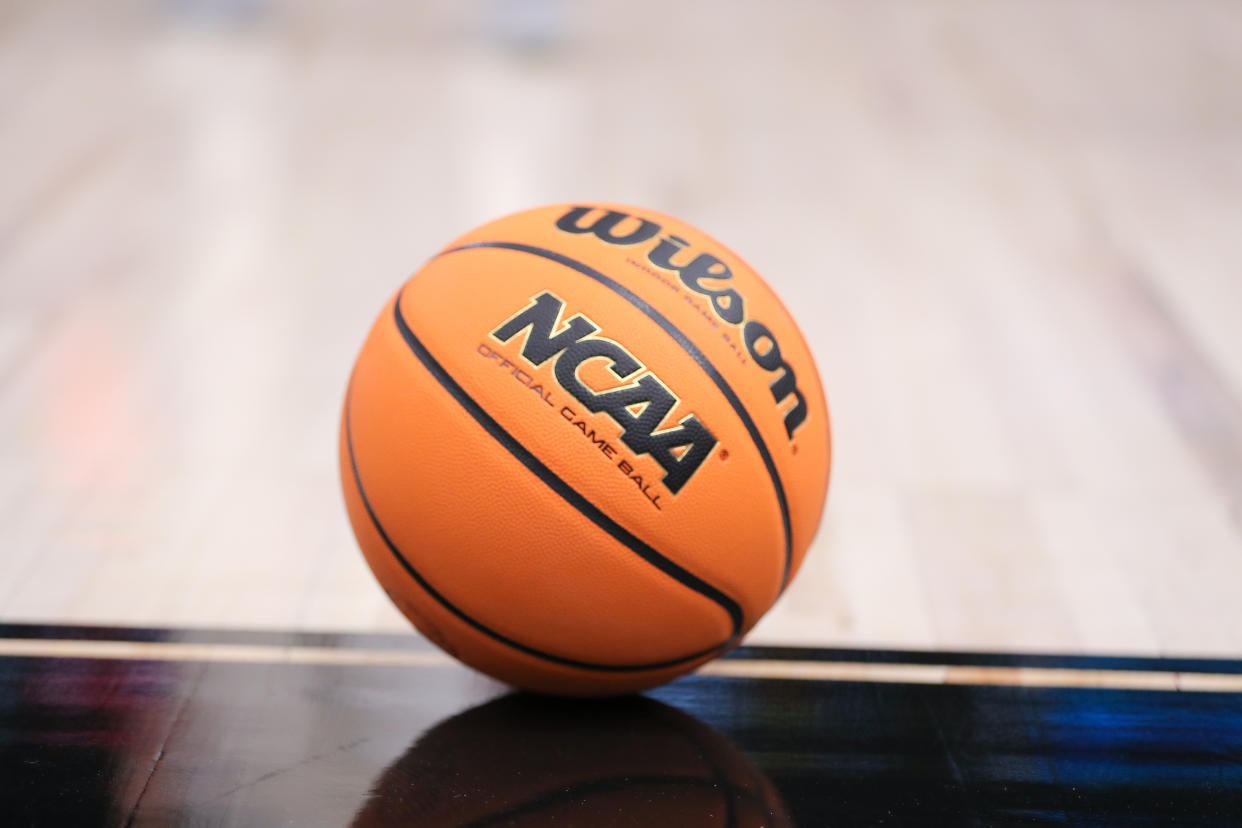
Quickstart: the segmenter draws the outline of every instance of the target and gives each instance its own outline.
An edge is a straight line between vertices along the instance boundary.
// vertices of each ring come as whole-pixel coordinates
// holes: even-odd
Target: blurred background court
[[[0,621],[355,631],[408,631],[367,570],[345,519],[336,471],[337,418],[349,367],[382,302],[433,252],[464,230],[509,211],[553,201],[621,201],[665,211],[706,229],[750,260],[791,306],[817,357],[834,419],[835,463],[825,519],[799,579],[751,637],[752,643],[1236,656],[1242,651],[1242,47],[1242,6],[1235,2],[621,2],[270,3],[254,0],[65,4],[8,0],[0,13]]]

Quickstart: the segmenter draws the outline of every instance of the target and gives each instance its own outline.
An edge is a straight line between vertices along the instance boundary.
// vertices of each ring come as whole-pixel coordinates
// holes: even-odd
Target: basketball
[[[340,469],[349,518],[366,561],[393,602],[425,636],[463,662],[513,686],[558,695],[608,695],[636,691],[668,681],[735,647],[794,578],[819,523],[827,488],[831,453],[828,411],[813,358],[790,313],[756,272],[728,248],[691,226],[655,211],[623,206],[571,204],[530,209],[481,226],[447,245],[390,297],[363,344],[347,387],[340,433]]]

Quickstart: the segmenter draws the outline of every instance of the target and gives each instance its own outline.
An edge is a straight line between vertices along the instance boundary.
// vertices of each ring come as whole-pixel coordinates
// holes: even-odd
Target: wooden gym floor
[[[1242,8],[1235,2],[931,2],[702,4],[505,2],[406,4],[178,0],[79,5],[14,0],[0,8],[0,618],[10,621],[373,632],[406,630],[357,555],[341,506],[335,467],[336,420],[350,362],[382,300],[427,256],[458,232],[511,209],[558,200],[610,199],[654,206],[703,226],[749,258],[793,307],[817,355],[835,419],[836,463],[824,524],[799,580],[754,634],[752,643],[940,649],[1237,656],[1242,641]]]

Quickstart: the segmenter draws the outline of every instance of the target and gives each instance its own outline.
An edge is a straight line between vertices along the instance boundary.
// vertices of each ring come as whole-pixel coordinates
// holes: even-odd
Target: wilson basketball
[[[789,313],[759,276],[731,250],[689,225],[653,211],[619,206],[560,205],[529,210],[487,224],[450,243],[397,291],[381,312],[357,359],[345,398],[339,446],[347,510],[364,555],[386,593],[421,632],[458,659],[511,685],[556,694],[595,695],[635,691],[667,681],[731,649],[766,612],[795,575],[820,520],[830,465],[829,417],[813,358]]]

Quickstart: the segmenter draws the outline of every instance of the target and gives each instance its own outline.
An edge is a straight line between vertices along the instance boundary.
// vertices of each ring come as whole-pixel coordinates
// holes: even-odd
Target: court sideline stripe
[[[944,685],[972,685],[1162,691],[1167,692],[1221,692],[1242,693],[1242,674],[1031,667],[1011,667],[723,658],[699,668],[697,675],[722,677],[779,680]],[[0,639],[0,657],[10,657],[297,665],[450,668],[461,665],[447,654],[437,651],[362,649],[293,645],[215,644],[176,642],[113,641],[70,639],[12,639]]]

